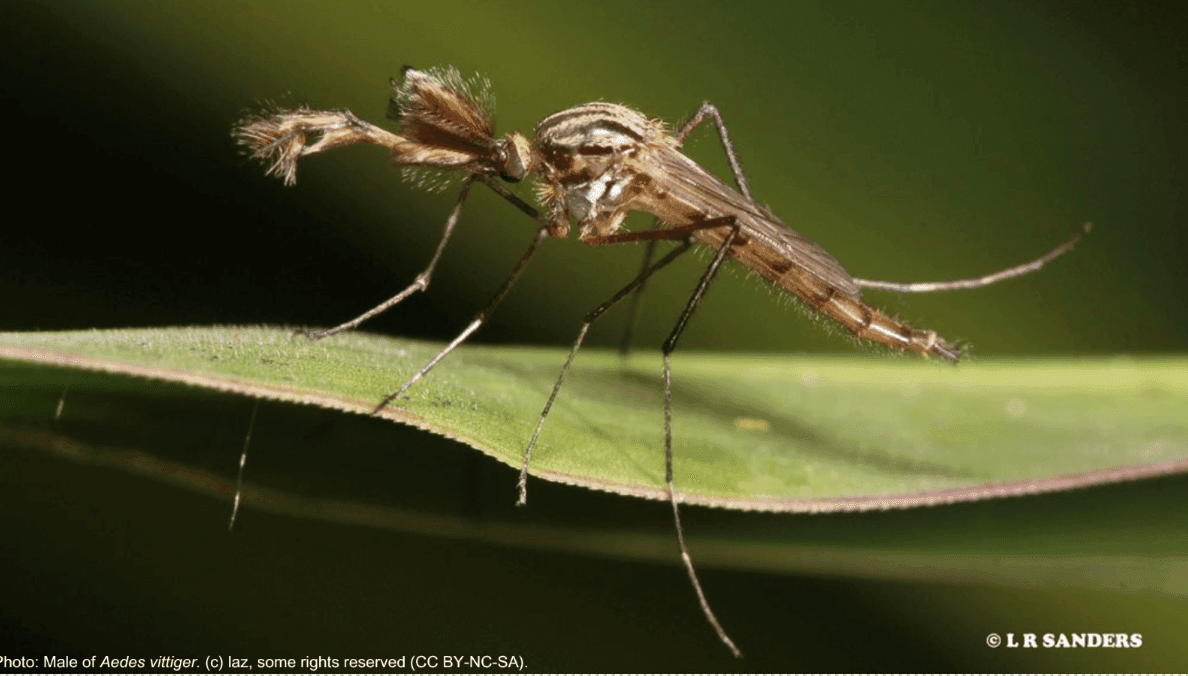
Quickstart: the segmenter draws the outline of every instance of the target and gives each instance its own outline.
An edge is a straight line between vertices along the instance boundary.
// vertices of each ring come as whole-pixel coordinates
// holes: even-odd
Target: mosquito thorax
[[[632,162],[642,156],[651,145],[663,142],[662,125],[625,106],[602,102],[593,102],[559,112],[541,121],[536,128],[540,165],[537,171],[551,188],[543,193],[553,214],[562,214],[579,222],[583,240],[593,236],[608,236],[617,231],[630,207],[629,201],[639,192],[631,186],[647,179]]]
[[[564,148],[577,153],[606,154],[625,151],[633,146],[651,141],[656,132],[655,123],[642,114],[625,106],[602,102],[592,102],[556,113],[541,121],[536,128],[536,135],[541,144],[560,149]]]

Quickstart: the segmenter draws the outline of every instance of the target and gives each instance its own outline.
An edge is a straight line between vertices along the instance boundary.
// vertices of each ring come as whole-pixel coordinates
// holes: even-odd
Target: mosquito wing
[[[814,242],[793,230],[768,211],[731,188],[673,147],[654,147],[649,159],[652,167],[668,175],[661,181],[669,199],[678,204],[684,204],[708,218],[733,215],[738,219],[745,245],[735,254],[738,259],[774,283],[783,285],[782,280],[789,274],[805,273],[856,299],[861,297],[860,287],[835,258]],[[710,229],[700,239],[708,245],[720,248],[726,234]]]

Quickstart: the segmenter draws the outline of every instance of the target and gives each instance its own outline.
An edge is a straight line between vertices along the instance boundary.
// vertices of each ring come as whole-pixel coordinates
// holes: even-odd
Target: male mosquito
[[[1082,232],[1034,261],[978,278],[934,283],[906,284],[855,279],[826,250],[794,231],[754,200],[720,112],[707,101],[672,135],[663,123],[624,106],[596,101],[551,115],[536,125],[534,142],[518,131],[496,138],[492,127],[490,85],[483,77],[465,79],[452,67],[422,70],[406,67],[400,80],[393,80],[389,115],[401,124],[397,134],[363,121],[348,110],[320,111],[303,108],[265,111],[242,120],[234,129],[238,142],[267,166],[266,173],[293,185],[299,158],[344,146],[367,142],[389,148],[393,164],[412,169],[451,170],[465,179],[437,247],[425,270],[407,287],[379,305],[331,329],[301,332],[313,340],[354,328],[416,292],[426,290],[474,183],[482,183],[540,225],[535,238],[492,300],[461,333],[406,382],[374,408],[377,413],[410,388],[487,321],[545,239],[567,237],[572,222],[579,226],[578,239],[591,246],[643,242],[649,243],[640,274],[586,316],[525,451],[518,487],[518,504],[525,504],[530,457],[565,377],[593,322],[627,296],[639,293],[647,279],[699,243],[715,252],[662,348],[664,394],[665,482],[673,512],[679,552],[702,610],[719,637],[736,656],[742,656],[708,605],[685,543],[673,475],[671,396],[672,378],[671,353],[725,259],[737,260],[814,311],[845,327],[855,338],[957,362],[962,350],[931,331],[911,327],[862,301],[861,287],[913,292],[974,288],[1037,270],[1077,245]],[[685,137],[707,120],[715,125],[738,190],[729,187],[680,152]],[[504,187],[495,177],[514,184],[533,174],[538,177],[538,198],[545,208],[543,214]],[[621,229],[626,215],[635,210],[656,216],[653,229],[634,233]],[[652,245],[668,239],[676,248],[652,263]]]

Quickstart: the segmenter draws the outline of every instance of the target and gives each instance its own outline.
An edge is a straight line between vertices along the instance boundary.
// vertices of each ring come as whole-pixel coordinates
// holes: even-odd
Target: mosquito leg
[[[680,233],[691,233],[697,230],[713,227],[730,227],[730,232],[703,275],[668,338],[662,348],[664,363],[665,460],[667,489],[673,509],[679,549],[681,557],[699,600],[702,611],[720,639],[736,657],[741,657],[741,653],[720,625],[705,597],[687,548],[679,515],[679,503],[673,477],[673,458],[671,412],[672,405],[671,384],[671,354],[697,308],[701,302],[740,233],[740,228],[733,217],[723,217],[666,230],[619,234],[585,240],[590,244],[609,244],[637,241],[671,239]],[[630,292],[630,286],[625,291]]]
[[[388,396],[373,409],[372,414],[377,413],[406,391],[483,324],[498,305],[522,272],[528,261],[543,241],[561,231],[556,224],[550,222],[535,209],[489,177],[475,174],[474,179],[481,182],[525,214],[542,224],[532,243],[508,278],[487,307],[479,313],[467,328],[428,363],[395,392]]]
[[[527,448],[518,483],[519,491],[518,505],[525,505],[528,470],[532,452],[536,444],[548,414],[561,387],[564,379],[593,321],[619,302],[627,295],[637,291],[652,274],[669,264],[692,246],[690,235],[699,230],[722,227],[736,228],[734,217],[728,216],[708,220],[684,226],[636,233],[621,233],[609,236],[585,238],[584,243],[591,245],[603,245],[642,241],[653,243],[660,240],[684,240],[679,248],[671,252],[655,264],[644,269],[626,286],[604,303],[586,316],[583,326],[540,417],[537,427]]]
[[[514,269],[487,307],[477,315],[473,321],[452,341],[396,391],[384,398],[371,412],[376,414],[401,395],[430,371],[446,356],[478,329],[490,316],[506,295],[538,248],[550,235],[550,227],[546,225],[539,230],[531,244]]]
[[[320,339],[355,328],[367,320],[389,309],[416,292],[427,290],[433,274],[460,217],[463,205],[474,182],[480,181],[521,211],[544,224],[548,224],[536,210],[499,184],[479,175],[472,175],[466,179],[454,208],[448,218],[436,250],[426,269],[416,277],[413,283],[396,295],[355,318],[329,329],[319,330],[300,330],[296,332],[314,340]]]
[[[236,519],[237,514],[241,501],[244,471],[248,449],[252,432],[256,421],[260,400],[260,398],[254,400],[253,407],[238,466],[236,488],[233,500],[233,506],[228,525],[228,530],[232,530]]]
[[[677,496],[673,481],[671,445],[671,410],[670,406],[671,380],[670,354],[664,354],[664,382],[666,402],[665,411],[666,477],[669,496],[672,507],[680,555],[698,599],[701,610],[721,641],[725,644],[736,658],[741,658],[742,654],[723,628],[710,607],[698,578],[685,541],[681,522]]]
[[[1082,227],[1081,231],[1048,253],[1032,261],[977,278],[937,282],[902,283],[859,279],[853,281],[863,287],[910,293],[918,293],[979,288],[1001,281],[1038,271],[1047,264],[1073,249],[1085,235],[1091,231],[1092,223],[1085,223]]]
[[[528,204],[491,177],[479,174],[473,177],[526,215],[544,225],[549,231],[551,236],[564,238],[567,232],[567,228],[551,222],[539,213],[535,208]]]
[[[517,505],[526,505],[526,498],[528,471],[532,452],[542,431],[545,421],[562,386],[565,377],[593,322],[628,295],[638,290],[652,274],[669,264],[692,247],[692,242],[686,234],[685,241],[658,262],[644,269],[627,285],[608,300],[587,315],[575,342],[541,414],[538,424],[526,449],[518,483],[519,493]],[[654,244],[655,240],[649,243]]]
[[[66,398],[70,388],[70,382],[68,382],[64,387],[59,399],[53,418],[56,421],[60,419],[65,406]]]
[[[476,178],[472,175],[464,183],[456,203],[447,220],[437,248],[426,269],[417,276],[412,284],[394,296],[356,317],[332,328],[320,330],[300,330],[296,332],[315,341],[348,330],[354,329],[365,321],[387,310],[416,292],[427,290],[433,274],[460,217],[463,205]]]
[[[637,324],[639,304],[646,285],[641,281],[632,294],[628,309],[624,333],[620,343],[619,352],[622,357],[626,357],[630,352],[634,331]],[[651,261],[654,255],[655,241],[648,241],[641,266],[641,274],[650,267]],[[653,224],[653,229],[660,228],[661,222],[657,217]]]
[[[679,513],[679,502],[674,483],[672,431],[672,379],[671,356],[681,335],[706,293],[710,284],[717,274],[740,230],[736,224],[703,275],[698,285],[662,348],[663,360],[666,483],[674,517],[680,554],[698,598],[702,611],[720,639],[736,657],[741,658],[741,653],[723,629],[710,607],[700,584],[685,541]]]
[[[683,144],[689,134],[708,118],[713,120],[734,178],[743,195],[749,200],[753,201],[748,182],[739,161],[727,128],[718,109],[706,100],[690,119],[686,121],[674,135],[678,142]],[[636,290],[629,307],[625,331],[620,344],[619,353],[624,356],[629,354],[638,316],[638,306],[646,285],[641,284]],[[649,243],[642,262],[641,271],[647,269],[654,254],[654,245]],[[653,224],[653,229],[659,229],[661,224],[660,218],[655,218]]]
[[[637,232],[622,232],[606,236],[591,236],[582,239],[583,243],[595,246],[644,241],[679,240],[692,233],[703,230],[717,228],[729,228],[737,230],[735,216],[722,216],[677,227]],[[723,244],[723,249],[729,248]]]
[[[587,316],[583,326],[542,413],[541,418],[527,450],[519,481],[520,497],[517,504],[525,504],[527,473],[531,453],[565,376],[592,322],[627,295],[637,290],[649,276],[688,250],[692,243],[688,236],[697,230],[716,227],[730,227],[730,231],[700,281],[663,347],[664,366],[665,466],[666,483],[674,514],[674,519],[680,555],[698,598],[701,609],[720,639],[736,657],[741,658],[741,653],[721,626],[706,599],[687,548],[679,515],[679,505],[673,477],[672,429],[671,420],[671,355],[679,338],[729,253],[740,229],[733,217],[723,217],[672,229],[620,234],[584,240],[589,244],[611,244],[635,241],[654,241],[685,236],[684,244],[644,271],[609,300]]]
[[[280,110],[249,116],[236,125],[234,134],[239,144],[247,149],[250,156],[266,163],[266,174],[278,176],[288,185],[295,183],[298,159],[343,146],[359,144],[375,144],[391,149],[393,162],[400,164],[409,163],[425,150],[422,144],[363,121],[349,111],[318,111],[299,108],[291,110]],[[448,219],[434,255],[425,270],[403,291],[357,317],[330,329],[297,331],[310,339],[319,339],[356,327],[365,321],[397,304],[415,292],[427,289],[435,268],[456,225],[472,184],[478,179],[522,212],[551,228],[552,234],[560,234],[559,226],[547,222],[536,210],[486,176],[473,172],[467,179]]]
[[[675,135],[676,139],[683,143],[688,134],[708,118],[712,119],[718,132],[720,141],[734,177],[743,195],[749,200],[753,201],[748,182],[743,171],[735,149],[727,128],[718,109],[706,100],[696,112],[681,128]]]
[[[298,159],[334,148],[361,143],[370,143],[390,148],[396,157],[415,145],[405,138],[361,120],[349,111],[312,111],[305,108],[249,117],[236,126],[235,134],[239,143],[248,149],[251,156],[268,164],[266,173],[280,177],[288,185],[295,183]],[[447,221],[436,251],[426,270],[419,275],[411,285],[395,296],[357,317],[332,328],[323,330],[301,330],[297,332],[311,339],[321,339],[356,327],[365,321],[397,304],[415,292],[425,290],[461,214],[463,204],[476,177],[472,175],[466,181]]]

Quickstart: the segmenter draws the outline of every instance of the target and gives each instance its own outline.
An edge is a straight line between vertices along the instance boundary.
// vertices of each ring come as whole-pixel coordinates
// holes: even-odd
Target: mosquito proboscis
[[[548,116],[537,125],[533,140],[518,131],[499,138],[494,135],[489,82],[480,77],[465,79],[452,67],[422,70],[406,67],[400,80],[394,80],[389,114],[401,124],[398,134],[372,125],[346,110],[277,109],[254,114],[237,124],[235,136],[251,155],[267,164],[267,173],[293,184],[299,158],[344,146],[367,142],[389,148],[392,163],[410,169],[451,170],[465,178],[437,247],[425,270],[398,294],[358,316],[330,329],[302,332],[311,339],[321,338],[354,328],[428,286],[475,182],[486,186],[538,224],[538,231],[520,261],[490,302],[462,332],[408,380],[374,407],[376,413],[398,398],[485,323],[546,239],[567,237],[572,223],[578,225],[578,239],[592,246],[648,242],[641,272],[609,299],[587,315],[526,448],[518,485],[518,504],[525,504],[530,457],[567,373],[593,322],[622,299],[639,294],[648,278],[699,243],[715,251],[662,348],[664,393],[665,479],[681,557],[703,612],[721,640],[737,657],[742,655],[720,624],[707,601],[685,543],[672,464],[672,351],[725,260],[736,260],[824,316],[846,328],[856,338],[957,362],[962,350],[933,331],[917,329],[865,303],[862,287],[910,293],[976,288],[1035,271],[1073,248],[1090,226],[1039,259],[980,277],[935,283],[896,283],[853,278],[826,250],[787,226],[754,200],[721,114],[710,102],[703,103],[691,119],[671,134],[663,123],[625,106],[596,101]],[[687,135],[708,120],[715,126],[738,189],[731,188],[687,157],[680,148]],[[499,183],[516,183],[531,175],[536,175],[543,214]],[[643,211],[657,217],[653,229],[635,232],[621,229],[627,213]],[[676,242],[676,248],[652,263],[653,245],[660,240]]]

